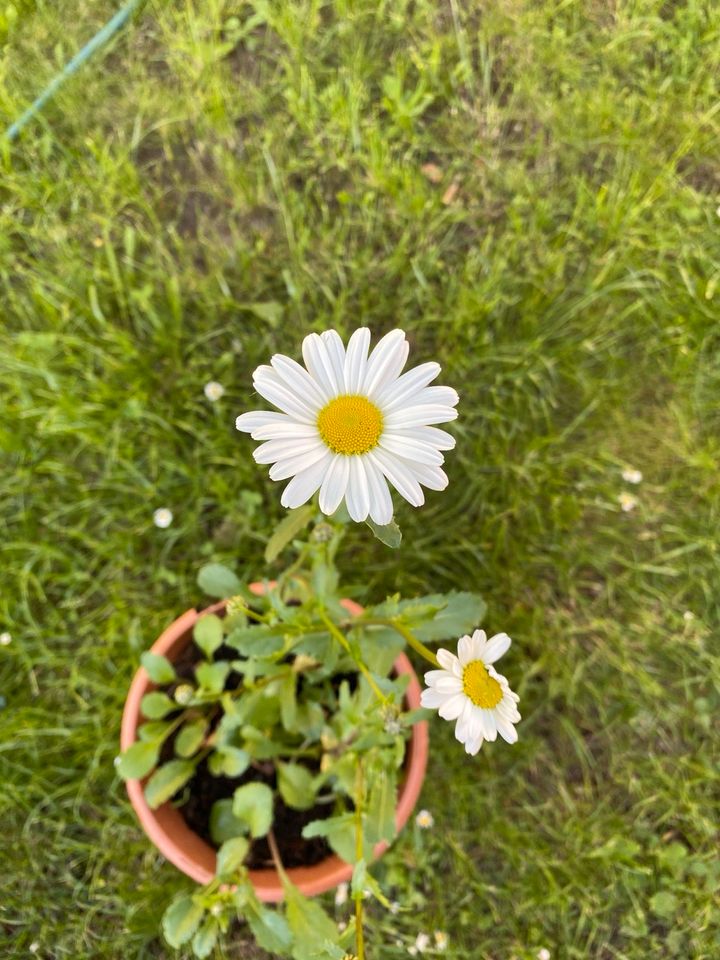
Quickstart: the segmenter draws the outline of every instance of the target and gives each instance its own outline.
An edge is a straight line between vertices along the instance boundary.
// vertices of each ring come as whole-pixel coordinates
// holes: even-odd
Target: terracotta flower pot
[[[188,826],[180,811],[169,802],[154,810],[149,807],[143,793],[143,780],[128,780],[126,786],[130,800],[144,830],[163,856],[196,882],[206,884],[215,876],[216,851]],[[425,721],[414,725],[407,747],[405,777],[400,787],[396,812],[396,823],[398,831],[405,825],[417,801],[425,775],[428,752],[428,726]],[[320,894],[351,878],[352,866],[333,855],[313,866],[290,868],[287,872],[293,883],[306,895]],[[171,661],[175,660],[191,641],[193,625],[203,613],[223,611],[225,602],[219,602],[202,611],[189,610],[172,623],[161,635],[152,647],[152,652],[166,656]],[[133,678],[123,712],[120,744],[123,752],[136,741],[138,727],[142,721],[140,705],[144,695],[155,687],[144,669],[140,668]],[[283,899],[283,890],[277,873],[274,869],[250,870],[249,876],[260,899],[266,902],[278,902]],[[405,697],[409,708],[416,709],[420,707],[420,684],[408,658],[402,652],[394,662],[396,672],[411,676]],[[358,615],[363,609],[351,600],[342,603],[351,615]],[[382,842],[375,847],[374,854],[378,858],[389,846]],[[257,593],[263,592],[263,585],[255,584],[250,587]]]

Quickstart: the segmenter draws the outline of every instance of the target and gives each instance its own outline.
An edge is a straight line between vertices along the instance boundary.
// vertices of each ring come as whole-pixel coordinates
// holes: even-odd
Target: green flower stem
[[[320,612],[320,618],[332,636],[340,643],[343,648],[354,661],[365,678],[378,699],[385,705],[389,705],[389,700],[382,692],[365,664],[354,654],[350,645],[347,639],[334,623],[328,618],[324,612]]]
[[[363,859],[363,829],[362,816],[364,784],[362,760],[358,758],[356,773],[355,795],[355,855],[356,863]],[[364,948],[363,913],[363,906],[362,902],[363,890],[358,890],[355,894],[355,924],[357,960],[364,960],[365,955]]]
[[[441,667],[435,653],[424,644],[405,626],[400,622],[394,619],[374,618],[356,620],[356,625],[381,625],[388,626],[396,630],[406,641],[411,648],[435,667]]]

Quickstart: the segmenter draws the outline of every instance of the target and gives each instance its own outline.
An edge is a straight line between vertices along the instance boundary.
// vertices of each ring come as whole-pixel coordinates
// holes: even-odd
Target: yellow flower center
[[[464,693],[476,706],[486,709],[493,709],[502,699],[502,689],[498,681],[490,676],[484,663],[480,660],[475,660],[470,662],[464,667],[462,680]]]
[[[383,428],[383,417],[381,411],[363,395],[340,395],[331,401],[318,413],[317,426],[324,443],[335,453],[349,455],[366,453],[378,444]]]

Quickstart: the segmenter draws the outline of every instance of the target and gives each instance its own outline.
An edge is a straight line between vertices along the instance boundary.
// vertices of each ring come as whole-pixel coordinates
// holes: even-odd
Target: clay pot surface
[[[145,832],[166,859],[199,884],[206,884],[215,877],[216,851],[187,825],[180,811],[169,802],[154,810],[149,807],[143,793],[143,780],[128,780],[126,786],[129,798]],[[428,751],[428,723],[423,721],[414,725],[407,747],[404,779],[400,786],[396,811],[396,823],[398,831],[405,825],[419,797],[426,770]],[[314,866],[289,868],[287,872],[293,883],[307,896],[320,894],[351,878],[353,867],[334,854]],[[172,663],[191,641],[194,624],[204,613],[221,613],[225,605],[224,600],[201,611],[190,609],[168,626],[151,648],[153,653],[165,655]],[[123,752],[137,740],[137,728],[143,720],[140,705],[144,695],[155,688],[144,668],[140,668],[133,678],[123,712],[120,744]],[[280,902],[283,898],[283,889],[275,869],[249,870],[249,875],[258,896],[263,902]],[[408,709],[419,709],[421,688],[412,666],[405,654],[401,653],[393,664],[398,674],[407,674],[411,677],[405,694]],[[344,600],[343,604],[350,614],[355,616],[362,612],[362,607],[350,600]],[[377,859],[387,848],[388,843],[382,842],[375,846],[374,854]],[[264,590],[264,584],[253,584],[250,589],[259,594]]]

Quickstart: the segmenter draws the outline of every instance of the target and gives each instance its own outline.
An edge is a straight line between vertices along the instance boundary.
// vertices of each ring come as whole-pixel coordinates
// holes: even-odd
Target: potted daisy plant
[[[254,390],[276,409],[243,413],[235,426],[260,444],[253,453],[275,481],[287,481],[280,500],[289,511],[267,544],[265,558],[274,571],[245,584],[227,567],[212,563],[199,570],[198,583],[216,601],[204,610],[190,610],[174,621],[144,656],[125,703],[118,768],[143,827],[161,852],[198,884],[174,899],[163,916],[163,933],[171,947],[189,945],[197,958],[207,957],[238,918],[265,950],[297,960],[337,960],[368,957],[364,917],[369,897],[389,908],[391,904],[369,868],[406,822],[419,796],[427,758],[427,718],[431,709],[455,724],[455,736],[475,756],[485,740],[517,740],[518,698],[493,666],[511,644],[503,632],[489,639],[478,627],[486,609],[479,595],[462,591],[404,599],[396,595],[362,606],[345,596],[335,564],[349,523],[363,523],[391,549],[401,544],[390,487],[416,508],[424,503],[423,489],[444,490],[443,453],[456,445],[453,436],[436,426],[455,419],[458,394],[450,387],[431,385],[441,369],[428,361],[403,373],[410,350],[403,331],[390,331],[370,352],[370,331],[361,327],[344,343],[336,331],[309,334],[302,343],[303,364],[280,354],[254,372]],[[314,896],[349,880],[354,909],[350,922],[338,926]],[[406,653],[407,648],[429,665],[423,691]],[[451,640],[457,652],[429,645]]]

